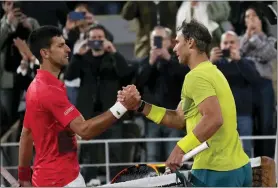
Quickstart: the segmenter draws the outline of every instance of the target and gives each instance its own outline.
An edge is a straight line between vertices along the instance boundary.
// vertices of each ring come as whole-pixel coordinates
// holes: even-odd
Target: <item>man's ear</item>
[[[42,57],[42,59],[48,59],[49,57],[49,51],[46,49],[42,49],[41,48],[40,53]]]
[[[195,45],[195,40],[191,38],[188,40],[188,45],[189,49],[193,49]]]

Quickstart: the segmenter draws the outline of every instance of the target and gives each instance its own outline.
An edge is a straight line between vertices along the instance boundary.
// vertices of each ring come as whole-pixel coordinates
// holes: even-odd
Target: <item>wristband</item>
[[[18,179],[22,181],[30,181],[31,179],[31,170],[30,166],[26,167],[20,167],[19,165],[18,170]]]
[[[200,145],[201,143],[193,133],[194,132],[191,132],[179,141],[177,143],[178,146],[186,153]]]
[[[118,119],[119,119],[124,115],[127,110],[120,102],[116,102],[110,109],[111,113]]]
[[[160,123],[166,112],[166,109],[164,108],[153,105],[152,105],[150,113],[147,116],[147,118],[151,120],[157,124],[161,124]]]

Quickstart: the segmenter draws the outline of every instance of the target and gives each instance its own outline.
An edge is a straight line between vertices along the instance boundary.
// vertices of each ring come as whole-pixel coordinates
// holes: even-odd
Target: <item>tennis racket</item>
[[[149,177],[160,176],[160,174],[158,168],[161,167],[165,167],[165,164],[139,164],[124,169],[121,171],[112,179],[111,184],[116,183],[122,182],[139,179]],[[205,142],[203,143],[186,154],[184,156],[182,162],[183,163],[197,154],[210,147],[209,146],[207,143],[208,142]],[[169,168],[166,167],[165,172],[165,174],[169,174],[171,172]]]
[[[190,151],[184,155],[183,159],[182,160],[182,164],[193,157],[194,156],[203,151],[209,148],[209,146],[207,142],[203,142],[203,143]],[[166,167],[165,172],[164,174],[168,174],[172,172],[171,171],[170,168]]]
[[[156,166],[155,165],[143,164],[138,164],[124,169],[121,171],[112,179],[111,184],[116,183],[128,181],[138,179],[149,177],[159,176],[159,172]]]

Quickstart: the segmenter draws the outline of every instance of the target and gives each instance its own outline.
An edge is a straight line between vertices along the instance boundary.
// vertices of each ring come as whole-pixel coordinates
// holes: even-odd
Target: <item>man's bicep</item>
[[[224,121],[222,119],[222,115],[220,103],[219,102],[217,96],[210,96],[205,99],[198,105],[198,109],[202,116],[206,115],[212,117],[214,117],[212,118],[218,121],[216,122],[220,121]]]
[[[85,119],[84,118],[81,114],[80,116],[79,116],[72,120],[69,124],[69,126],[73,132],[75,132],[77,135],[82,137],[84,133],[86,128],[84,124]]]

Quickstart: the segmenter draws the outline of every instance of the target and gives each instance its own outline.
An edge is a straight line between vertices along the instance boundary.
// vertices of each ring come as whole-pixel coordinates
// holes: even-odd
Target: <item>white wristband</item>
[[[119,119],[124,115],[127,110],[120,102],[116,102],[110,109],[111,113],[118,119]]]

